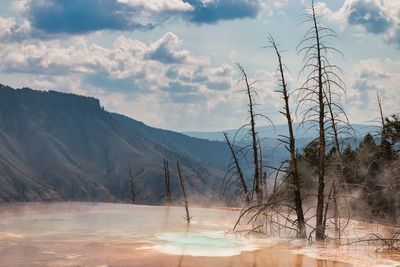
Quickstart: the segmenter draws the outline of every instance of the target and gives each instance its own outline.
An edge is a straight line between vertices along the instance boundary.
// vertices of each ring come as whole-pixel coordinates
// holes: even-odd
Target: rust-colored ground
[[[96,241],[88,242],[75,241],[61,242],[48,242],[31,240],[3,241],[1,243],[0,258],[1,266],[6,267],[27,266],[58,266],[62,267],[71,266],[94,266],[103,267],[107,266],[130,267],[242,267],[284,267],[288,266],[301,267],[339,267],[352,266],[341,263],[327,261],[317,260],[301,255],[297,255],[290,252],[287,247],[279,246],[272,247],[251,252],[245,252],[237,256],[223,257],[204,257],[182,256],[167,255],[142,248],[149,244],[141,243],[116,241],[112,242],[100,242]]]

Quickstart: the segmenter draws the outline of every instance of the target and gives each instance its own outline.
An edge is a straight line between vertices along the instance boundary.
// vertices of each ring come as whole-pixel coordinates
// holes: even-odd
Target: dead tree
[[[131,196],[131,201],[133,205],[135,202],[135,194],[134,187],[133,176],[130,165],[128,167],[128,171],[130,178],[129,185]]]
[[[236,176],[237,179],[241,189],[243,192],[245,199],[246,204],[250,204],[250,198],[248,190],[244,176],[242,170],[240,166],[240,163],[232,144],[231,143],[226,133],[224,132],[224,136],[232,156],[230,165],[228,166],[228,170],[226,174],[226,176],[231,176],[227,179],[224,178],[222,189],[222,195],[224,195],[226,190],[228,189],[231,183],[231,179]],[[229,166],[234,165],[231,167]],[[233,172],[233,174],[230,173]]]
[[[246,206],[242,209],[233,229],[233,231],[248,235],[252,234],[265,236],[274,236],[283,234],[289,237],[295,235],[300,237],[297,221],[292,218],[292,211],[296,209],[291,205],[290,201],[293,199],[287,199],[286,186],[288,182],[286,177],[279,182],[271,193],[264,200],[262,204],[252,203],[250,206]]]
[[[267,174],[265,170],[264,172],[263,166],[264,168],[263,161],[262,146],[260,138],[256,139],[258,140],[259,158],[259,169],[260,167],[259,173],[261,181],[261,182],[263,185],[263,199],[267,198],[268,194],[267,181]]]
[[[363,237],[357,237],[357,239],[353,241],[350,241],[344,245],[348,245],[346,246],[362,243],[375,247],[375,252],[385,252],[383,253],[392,252],[400,252],[400,232],[398,231],[392,231],[387,234],[383,235],[379,233],[370,233]]]
[[[170,183],[170,177],[168,161],[165,158],[163,164],[163,165],[165,181],[165,191],[168,204],[171,204],[172,200],[171,194]]]
[[[252,86],[255,83],[249,83],[246,73],[243,68],[239,64],[239,67],[246,85],[246,94],[249,99],[249,104],[250,122],[242,127],[250,127],[249,134],[252,140],[251,146],[253,154],[254,168],[253,190],[256,192],[257,201],[246,206],[242,209],[233,229],[233,231],[249,234],[273,235],[284,233],[291,237],[294,233],[298,236],[304,236],[304,233],[300,233],[297,221],[291,218],[291,212],[296,209],[290,204],[292,199],[288,199],[286,191],[287,176],[280,180],[276,179],[271,193],[264,195],[261,187],[261,183],[263,179],[263,175],[261,151],[261,143],[257,136],[255,129],[255,117],[262,116],[272,123],[267,117],[254,112],[254,96],[255,92]]]
[[[377,99],[379,110],[381,123],[382,127],[382,131],[384,131],[385,122],[385,118],[383,114],[382,102],[378,92],[377,93]]]
[[[289,100],[289,95],[285,78],[284,68],[284,64],[282,62],[281,54],[274,39],[270,35],[269,40],[272,47],[275,51],[278,61],[278,67],[280,88],[277,92],[281,93],[284,101],[284,111],[279,112],[286,117],[288,126],[289,136],[285,136],[283,141],[286,145],[285,146],[290,153],[290,158],[288,175],[292,178],[293,196],[296,214],[297,216],[297,224],[300,238],[307,238],[306,230],[306,226],[305,222],[303,209],[302,204],[301,187],[298,170],[295,140],[293,129],[293,125],[291,116]]]
[[[262,182],[259,163],[260,165],[257,137],[257,133],[255,127],[256,123],[255,120],[256,114],[254,110],[254,88],[251,86],[255,83],[250,83],[248,79],[247,74],[242,66],[238,63],[238,67],[243,77],[244,82],[246,87],[246,93],[248,98],[249,104],[248,103],[249,110],[250,122],[249,124],[253,155],[254,169],[253,183],[254,187],[253,189],[256,195],[256,200],[259,205],[263,202],[263,189],[261,184]]]
[[[328,80],[328,90],[326,94],[326,100],[328,111],[328,115],[330,122],[329,128],[332,130],[331,134],[333,141],[335,152],[336,158],[338,162],[339,172],[332,174],[339,177],[333,177],[332,182],[332,186],[333,190],[332,194],[334,213],[335,230],[339,235],[339,240],[340,238],[341,229],[340,222],[340,217],[338,203],[338,198],[337,194],[339,185],[345,189],[347,195],[348,191],[348,187],[345,178],[345,162],[344,162],[340,144],[340,135],[342,134],[350,136],[352,131],[354,131],[349,121],[346,113],[340,102],[334,100],[330,86],[330,80]],[[340,77],[336,74],[336,86],[340,88],[345,96],[346,92],[344,83]],[[344,200],[349,214],[348,202],[345,196]]]
[[[182,176],[178,160],[177,162],[177,168],[178,174],[180,181],[181,186],[184,199],[184,204],[186,212],[186,214],[185,218],[188,224],[190,224],[191,216],[190,218],[188,206],[188,201],[186,192],[185,188],[185,184],[183,176]]]
[[[299,89],[299,102],[298,109],[303,107],[308,104],[302,112],[302,122],[310,121],[317,124],[319,135],[318,140],[319,150],[317,198],[316,223],[315,231],[317,240],[323,240],[325,236],[324,209],[326,174],[326,132],[325,128],[327,120],[327,104],[326,95],[329,89],[333,94],[333,85],[339,85],[335,77],[338,77],[337,72],[341,70],[335,65],[330,63],[328,59],[330,53],[338,53],[342,55],[340,51],[330,45],[326,39],[337,36],[334,31],[319,24],[319,18],[316,13],[314,2],[313,0],[310,14],[306,14],[307,18],[304,22],[312,24],[310,28],[305,34],[297,48],[298,52],[304,55],[303,60],[304,65],[300,72],[305,74],[306,80]]]
[[[385,117],[383,111],[382,102],[378,92],[377,93],[377,99],[381,124],[380,140],[381,138],[379,150],[380,150],[380,157],[385,160],[389,161],[392,160],[392,151],[388,138],[385,125]]]
[[[381,125],[381,134],[380,132],[381,138],[381,146],[383,149],[384,145],[384,144],[387,138],[386,139],[385,122],[385,115],[384,117],[382,103],[381,99],[379,95],[379,92],[377,92],[377,102],[379,110],[379,117]]]

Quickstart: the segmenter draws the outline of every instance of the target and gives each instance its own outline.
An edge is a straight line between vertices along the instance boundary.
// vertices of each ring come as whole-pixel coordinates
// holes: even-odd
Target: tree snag
[[[237,177],[237,178],[241,187],[243,191],[244,197],[245,195],[245,200],[246,204],[249,204],[250,202],[250,198],[248,190],[240,164],[232,145],[226,133],[224,131],[224,136],[231,153],[233,162],[235,170],[237,171],[233,174],[238,176]],[[223,185],[223,194],[225,190],[224,187],[228,186],[230,179],[227,180],[227,185]]]
[[[165,191],[168,205],[169,203],[170,205],[172,201],[170,185],[170,180],[169,167],[168,162],[165,158],[163,164],[164,173],[165,183]]]
[[[133,176],[130,165],[128,166],[128,170],[130,178],[129,185],[131,196],[131,200],[132,204],[135,204],[135,193],[134,189]]]
[[[286,117],[288,126],[289,135],[286,139],[285,143],[289,145],[290,158],[289,169],[288,173],[292,178],[293,193],[295,208],[296,213],[297,217],[298,234],[300,238],[307,238],[306,228],[303,209],[302,204],[301,187],[298,170],[295,140],[293,129],[293,125],[291,116],[289,100],[289,95],[285,78],[284,69],[281,56],[281,53],[278,48],[277,45],[272,36],[270,36],[269,41],[272,47],[275,51],[278,61],[278,71],[280,75],[279,81],[281,90],[277,90],[277,92],[281,93],[284,101],[284,111],[279,112]]]
[[[316,235],[316,240],[323,240],[325,236],[324,209],[325,194],[326,152],[326,131],[325,126],[327,118],[327,95],[329,91],[333,94],[337,93],[332,90],[333,85],[340,89],[343,89],[339,81],[340,77],[336,72],[342,70],[337,66],[329,62],[330,52],[342,55],[340,51],[330,45],[326,39],[336,37],[336,33],[331,29],[321,26],[318,21],[319,18],[316,13],[316,8],[313,0],[309,13],[305,22],[312,24],[310,28],[303,37],[297,48],[298,52],[304,54],[303,61],[303,66],[300,72],[306,76],[306,80],[299,89],[299,103],[297,109],[302,108],[305,104],[309,104],[302,112],[302,123],[311,122],[311,127],[317,126],[319,132],[318,143],[318,172],[317,195],[316,220],[316,225],[315,229]]]
[[[185,218],[188,224],[190,224],[190,222],[191,218],[189,214],[188,203],[187,195],[186,193],[184,179],[181,173],[180,166],[179,167],[179,163],[177,160],[177,166],[178,174],[180,181],[181,186],[184,199],[184,204],[186,212],[186,214]]]
[[[242,66],[238,63],[238,67],[243,77],[243,80],[245,83],[249,104],[248,105],[249,109],[250,121],[250,133],[252,140],[253,161],[254,163],[254,175],[253,180],[254,188],[253,188],[256,194],[256,200],[259,205],[263,202],[263,190],[261,185],[262,181],[260,171],[259,162],[260,164],[259,157],[257,138],[257,133],[255,127],[256,122],[255,121],[254,102],[252,90],[252,84],[250,84],[248,79],[247,74]]]

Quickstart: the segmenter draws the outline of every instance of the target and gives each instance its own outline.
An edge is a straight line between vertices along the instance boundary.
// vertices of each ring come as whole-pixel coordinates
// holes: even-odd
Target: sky
[[[57,0],[1,0],[0,8],[0,83],[17,88],[26,87],[39,90],[51,90],[97,97],[106,110],[126,115],[152,126],[179,131],[213,131],[236,128],[247,120],[247,101],[237,63],[243,66],[257,91],[257,112],[267,115],[275,124],[283,123],[285,118],[279,113],[282,107],[282,100],[277,92],[277,61],[274,53],[268,46],[268,37],[270,33],[279,45],[286,66],[289,89],[293,92],[291,99],[295,120],[299,120],[301,116],[294,111],[297,103],[296,90],[306,78],[300,72],[303,62],[296,48],[309,27],[310,23],[302,23],[309,12],[310,0]],[[315,2],[320,25],[336,30],[338,37],[330,40],[331,44],[342,51],[343,55],[329,55],[330,61],[342,68],[347,93],[341,99],[352,123],[370,123],[378,117],[376,94],[381,95],[385,116],[400,111],[400,0],[341,0],[319,1]],[[260,118],[258,126],[268,123]]]

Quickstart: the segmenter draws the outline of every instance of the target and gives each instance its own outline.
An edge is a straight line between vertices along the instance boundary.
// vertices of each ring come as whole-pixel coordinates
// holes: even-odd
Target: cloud
[[[16,0],[13,5],[15,10],[19,15],[15,18],[3,18],[0,22],[0,38],[4,37],[4,32],[9,31],[8,35],[17,35],[23,28],[24,35],[19,34],[19,37],[42,39],[52,38],[62,35],[81,35],[93,32],[106,30],[115,31],[131,31],[135,30],[146,31],[169,21],[179,19],[196,24],[212,24],[222,21],[257,17],[261,9],[265,7],[265,3],[261,4],[259,0],[67,0]],[[271,6],[279,6],[280,0],[272,0]],[[18,26],[23,22],[23,27]]]
[[[211,81],[207,83],[207,87],[210,89],[215,90],[222,90],[220,91],[229,90],[231,88],[231,84],[229,82],[223,81]]]
[[[354,83],[353,88],[360,92],[366,92],[372,90],[376,92],[378,88],[372,83],[365,79],[359,79]]]
[[[392,25],[392,19],[389,17],[380,1],[366,1],[359,0],[355,1],[351,1],[348,3],[347,10],[348,14],[347,18],[347,22],[351,25],[360,26],[367,32],[375,34],[381,34],[387,31]]]
[[[118,0],[116,1],[123,4],[127,4],[127,5],[150,13],[175,12],[184,12],[193,11],[193,7],[188,3],[183,2],[185,1],[179,0],[170,0],[166,1],[158,0]]]
[[[99,88],[103,88],[107,90],[113,91],[117,91],[121,92],[123,91],[128,92],[132,91],[133,87],[134,87],[134,83],[132,78],[113,78],[109,77],[105,74],[101,73],[98,73],[94,74],[90,74],[86,75],[84,81],[90,84]]]
[[[200,24],[206,23],[210,24],[215,23],[222,20],[227,20],[249,18],[255,18],[259,14],[260,8],[260,4],[258,0],[184,0],[185,2],[190,4],[194,9],[193,11],[186,14],[188,21]]]
[[[315,9],[317,14],[326,17],[331,18],[334,13],[328,6],[326,3],[322,2],[319,2],[315,4]]]
[[[381,69],[372,69],[365,66],[362,66],[361,71],[360,69],[358,77],[362,79],[370,79],[377,80],[389,78],[388,74],[383,70]]]
[[[181,42],[177,36],[171,33],[166,33],[163,37],[153,44],[150,50],[146,55],[145,58],[155,60],[167,64],[175,64],[184,63],[187,59],[190,52],[186,50],[182,50],[178,51],[177,49],[181,46]]]
[[[178,93],[176,94],[170,94],[171,100],[176,103],[181,104],[194,104],[202,102],[206,102],[207,98],[205,95],[198,93],[190,93],[186,94]]]
[[[80,36],[65,40],[33,40],[16,43],[0,42],[0,70],[6,78],[10,73],[17,81],[18,87],[27,86],[39,89],[49,89],[97,97],[107,110],[124,114],[160,127],[178,130],[204,129],[212,130],[235,127],[247,118],[246,96],[242,91],[244,84],[238,83],[239,77],[236,67],[230,64],[222,64],[214,62],[212,57],[197,55],[186,49],[181,39],[173,33],[166,33],[154,42],[144,42],[122,35],[118,36],[112,43],[105,46],[91,43],[88,37]],[[268,112],[277,112],[275,108],[279,103],[279,95],[273,92],[272,75],[265,72],[257,72],[254,79],[258,80],[257,85],[260,89],[257,101],[260,105],[260,112],[264,112],[266,107]],[[170,55],[172,60],[161,60],[155,52],[162,46],[165,54]]]
[[[31,26],[28,20],[22,18],[8,17],[4,17],[0,16],[0,40],[5,41],[11,42],[14,41],[21,41],[27,39],[31,37]]]
[[[400,21],[398,22],[397,22],[396,26],[394,26],[388,30],[384,36],[384,38],[387,43],[391,43],[396,44],[399,49],[400,47]]]
[[[28,17],[31,23],[34,28],[45,33],[52,33],[78,34],[101,30],[147,30],[151,29],[155,26],[151,24],[144,24],[132,19],[139,15],[136,10],[125,3],[120,2],[116,0],[70,0],[66,1],[62,0],[40,0],[36,1],[31,1],[28,12]]]
[[[273,14],[273,10],[280,8],[288,3],[288,0],[67,0],[14,0],[13,9],[16,14],[15,17],[0,17],[0,41],[14,41],[19,42],[24,40],[39,39],[45,40],[78,35],[84,35],[100,31],[149,31],[160,25],[181,21],[197,25],[208,24],[215,24],[219,22],[239,19],[263,17],[266,13],[268,17]]]
[[[348,101],[349,99],[348,111],[357,122],[369,122],[378,116],[376,95],[378,91],[382,98],[385,115],[388,115],[400,111],[398,105],[400,102],[400,97],[398,93],[398,85],[400,82],[400,75],[397,70],[400,69],[400,61],[393,60],[388,58],[386,59],[372,59],[362,60],[353,66],[352,81],[348,84],[352,85],[348,89]]]
[[[5,73],[14,73],[43,76],[51,77],[60,76],[74,77],[83,83],[107,91],[124,93],[129,98],[134,98],[144,94],[161,93],[171,101],[178,101],[183,104],[191,100],[199,102],[207,99],[211,91],[225,91],[230,90],[234,73],[232,67],[228,65],[212,66],[210,58],[202,56],[197,56],[183,48],[183,43],[175,34],[168,32],[152,43],[145,43],[138,40],[121,35],[116,39],[111,47],[105,47],[95,44],[89,45],[85,37],[76,37],[69,44],[58,40],[38,40],[27,43],[0,43],[0,69]]]
[[[348,26],[354,26],[363,33],[377,35],[382,35],[385,41],[396,45],[400,47],[400,1],[384,0],[346,0],[341,8],[334,12],[324,2],[316,3],[320,14],[321,14],[330,20],[339,23],[344,28]]]
[[[191,85],[180,83],[182,82],[169,82],[167,87],[163,88],[167,91],[174,93],[189,93],[194,92],[196,91],[196,87]]]

